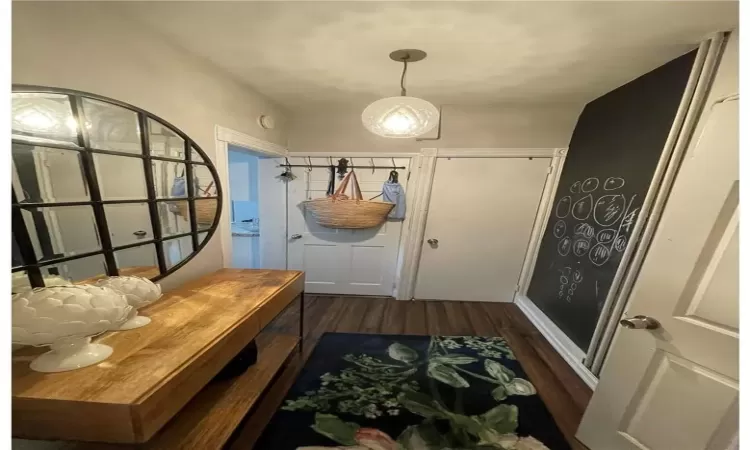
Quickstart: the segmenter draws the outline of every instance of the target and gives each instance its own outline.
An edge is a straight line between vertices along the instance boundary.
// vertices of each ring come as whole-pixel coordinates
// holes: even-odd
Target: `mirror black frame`
[[[151,244],[155,246],[159,275],[150,279],[157,281],[176,271],[186,264],[204,248],[216,232],[221,215],[223,194],[217,170],[205,152],[183,132],[162,118],[130,104],[95,94],[74,90],[50,87],[14,84],[12,93],[44,93],[68,95],[73,116],[77,124],[77,145],[67,145],[60,143],[42,143],[20,139],[12,139],[13,144],[36,146],[76,151],[80,152],[83,172],[90,195],[89,201],[57,202],[19,202],[17,194],[12,186],[12,226],[13,246],[20,254],[22,265],[12,265],[12,273],[26,271],[31,287],[45,287],[41,268],[69,261],[103,254],[107,276],[118,276],[119,270],[114,255],[115,251]],[[38,260],[21,210],[43,207],[82,206],[92,207],[101,246],[98,250],[73,255],[49,258]],[[82,127],[83,97],[129,109],[137,114],[140,133],[141,154],[119,151],[99,149],[91,146],[86,127]],[[102,200],[93,154],[105,154],[142,159],[147,191],[147,199],[127,200]],[[194,180],[193,169],[196,165],[206,166],[215,179],[216,196],[196,197],[194,183],[186,182],[187,197],[171,198],[157,198],[152,169],[152,160],[185,163],[185,180]],[[103,205],[147,203],[154,238],[120,246],[113,246]],[[184,140],[184,159],[151,155],[150,149],[149,118],[170,130]],[[190,231],[163,237],[157,202],[187,201],[190,220]],[[162,242],[179,239],[191,235],[193,252],[168,270]],[[196,200],[216,200],[216,212],[210,228],[199,229],[195,204]],[[201,155],[202,161],[192,161],[192,150]],[[201,241],[198,235],[203,233],[208,233]]]

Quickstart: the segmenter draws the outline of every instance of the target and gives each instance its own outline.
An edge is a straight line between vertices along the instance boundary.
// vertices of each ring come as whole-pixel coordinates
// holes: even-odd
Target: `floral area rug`
[[[261,450],[325,449],[376,450],[514,449],[523,450],[561,450],[570,448],[504,339],[497,337],[453,337],[325,333],[280,408],[275,414],[254,448]]]

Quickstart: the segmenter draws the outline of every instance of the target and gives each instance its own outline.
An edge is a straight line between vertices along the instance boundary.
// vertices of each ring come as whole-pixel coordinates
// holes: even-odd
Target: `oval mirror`
[[[12,94],[12,250],[13,293],[32,287],[91,282],[106,276],[127,275],[143,276],[155,281],[179,269],[204,247],[216,231],[220,215],[222,193],[216,170],[207,155],[184,133],[161,118],[129,104],[92,94],[64,89],[15,85]]]

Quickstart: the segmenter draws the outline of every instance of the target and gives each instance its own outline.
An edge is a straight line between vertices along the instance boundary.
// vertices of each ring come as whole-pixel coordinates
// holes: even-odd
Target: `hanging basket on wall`
[[[218,201],[195,201],[196,217],[198,225],[209,226],[213,224],[216,213]],[[172,204],[176,206],[176,214],[188,220],[189,220],[189,206],[187,201],[172,202]]]
[[[329,185],[329,194],[326,198],[322,198],[301,202],[304,206],[313,216],[319,225],[330,228],[355,229],[363,229],[376,227],[383,223],[391,210],[396,205],[393,203],[367,200],[363,200],[362,195],[355,172],[351,171],[345,177],[339,187],[334,193],[330,194],[333,190],[333,171]],[[352,199],[343,193],[352,179]]]

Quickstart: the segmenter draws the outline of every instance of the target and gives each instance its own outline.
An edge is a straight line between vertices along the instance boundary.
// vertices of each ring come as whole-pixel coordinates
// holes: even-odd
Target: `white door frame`
[[[551,158],[551,172],[548,176],[534,223],[526,255],[519,280],[519,287],[529,279],[544,230],[545,219],[549,213],[562,170],[562,166],[567,152],[567,148],[422,148],[418,160],[413,206],[411,210],[414,219],[410,224],[408,240],[405,244],[403,262],[399,268],[397,279],[402,282],[398,283],[398,293],[396,298],[400,300],[409,300],[413,297],[421,254],[437,158],[505,158],[538,157]]]
[[[215,129],[216,133],[215,140],[216,155],[214,163],[223,189],[222,210],[225,214],[220,217],[218,230],[221,242],[223,258],[223,267],[232,267],[232,240],[230,215],[225,212],[231,211],[231,199],[229,177],[229,171],[228,148],[230,144],[272,157],[285,157],[289,153],[287,148],[271,142],[265,141],[226,127],[216,125]]]
[[[289,152],[286,156],[291,157],[330,158],[347,158],[350,162],[353,157],[357,163],[356,159],[383,158],[410,158],[408,181],[406,192],[406,213],[399,240],[398,251],[394,281],[395,285],[392,294],[397,300],[404,300],[409,299],[402,296],[403,286],[412,280],[403,279],[406,256],[410,251],[410,236],[415,214],[415,197],[422,176],[421,163],[422,156],[418,153],[408,153],[358,152]]]

